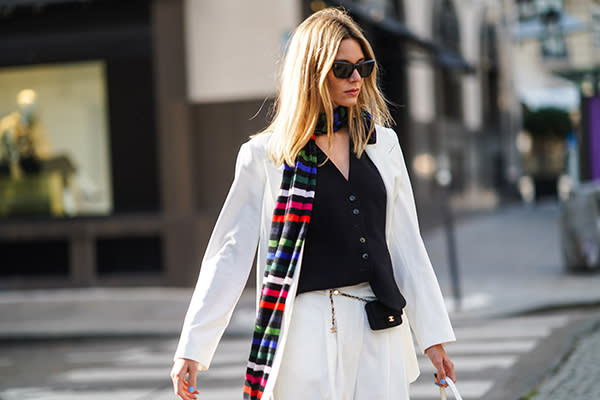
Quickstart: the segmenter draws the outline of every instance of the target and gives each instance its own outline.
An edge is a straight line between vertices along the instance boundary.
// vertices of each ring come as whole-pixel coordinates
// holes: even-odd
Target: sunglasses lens
[[[364,78],[369,76],[372,72],[376,63],[372,60],[370,60],[357,64],[356,67],[360,75],[360,76]]]
[[[360,76],[364,78],[369,76],[372,72],[374,68],[375,64],[375,60],[369,60],[356,64],[352,64],[344,61],[334,62],[332,69],[335,77],[342,79],[346,79],[351,76],[355,68],[356,68]]]
[[[348,78],[352,73],[354,68],[354,65],[349,63],[335,62],[332,67],[335,77],[342,79]]]

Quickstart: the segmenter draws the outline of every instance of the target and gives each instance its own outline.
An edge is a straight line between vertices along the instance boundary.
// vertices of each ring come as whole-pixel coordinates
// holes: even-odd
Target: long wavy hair
[[[341,41],[345,39],[354,39],[359,43],[366,59],[375,59],[372,48],[359,27],[346,12],[335,8],[327,8],[311,15],[296,28],[290,40],[281,71],[278,95],[274,104],[274,118],[268,127],[260,133],[272,132],[269,148],[269,156],[278,166],[284,162],[293,167],[298,152],[307,144],[314,132],[320,112],[324,111],[327,118],[327,134],[330,147],[333,133],[333,107],[327,83],[327,75],[332,67]],[[392,121],[385,99],[378,86],[377,71],[377,64],[372,74],[365,78],[357,100],[357,104],[349,108],[348,129],[354,144],[353,150],[360,158],[373,131],[368,132],[360,117],[361,109],[370,113],[374,123],[388,127]]]

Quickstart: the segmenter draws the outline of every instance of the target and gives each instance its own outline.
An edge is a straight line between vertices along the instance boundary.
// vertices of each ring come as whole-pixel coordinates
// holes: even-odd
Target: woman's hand
[[[454,370],[454,365],[445,351],[445,350],[441,344],[437,344],[426,349],[425,353],[429,358],[434,367],[436,368],[437,372],[436,384],[446,387],[448,383],[444,382],[442,385],[441,381],[446,379],[446,376],[450,378],[454,381],[456,381],[456,378]]]
[[[199,363],[193,360],[182,358],[178,358],[174,363],[170,374],[173,384],[175,394],[182,400],[191,400],[196,399],[196,395],[199,393],[196,389],[196,379],[199,368]],[[186,383],[186,375],[189,375]]]

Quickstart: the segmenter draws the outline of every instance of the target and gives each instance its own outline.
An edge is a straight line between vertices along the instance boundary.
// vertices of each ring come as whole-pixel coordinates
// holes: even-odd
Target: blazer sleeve
[[[242,145],[237,158],[234,179],[211,236],[202,262],[199,276],[184,322],[180,339],[173,359],[184,358],[199,361],[202,370],[208,368],[221,338],[247,281],[257,246],[265,179],[261,149],[250,141]]]
[[[396,277],[399,287],[407,302],[405,309],[407,317],[414,333],[418,344],[422,351],[433,345],[438,344],[450,343],[456,340],[438,281],[426,250],[420,231],[413,193],[404,158],[396,136],[393,132],[394,142],[390,157],[393,161],[398,174],[398,194],[394,203],[391,232],[393,253],[401,260],[401,265],[395,269]]]

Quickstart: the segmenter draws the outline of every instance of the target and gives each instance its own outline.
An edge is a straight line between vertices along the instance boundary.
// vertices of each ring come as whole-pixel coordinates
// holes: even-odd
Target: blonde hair
[[[290,41],[281,72],[279,93],[274,105],[274,118],[268,127],[260,133],[272,132],[269,149],[269,156],[278,166],[284,162],[293,167],[298,153],[309,141],[314,132],[320,111],[324,109],[327,119],[327,132],[330,146],[333,133],[333,107],[327,84],[327,75],[333,64],[341,41],[350,38],[356,40],[360,45],[366,59],[375,59],[373,50],[358,26],[346,12],[335,8],[327,8],[313,14],[297,27]],[[377,84],[377,64],[372,74],[364,80],[356,105],[348,108],[348,128],[354,145],[353,150],[360,158],[374,129],[367,130],[362,122],[361,109],[368,111],[372,116],[372,121],[380,125],[388,126],[392,120],[384,98]]]

